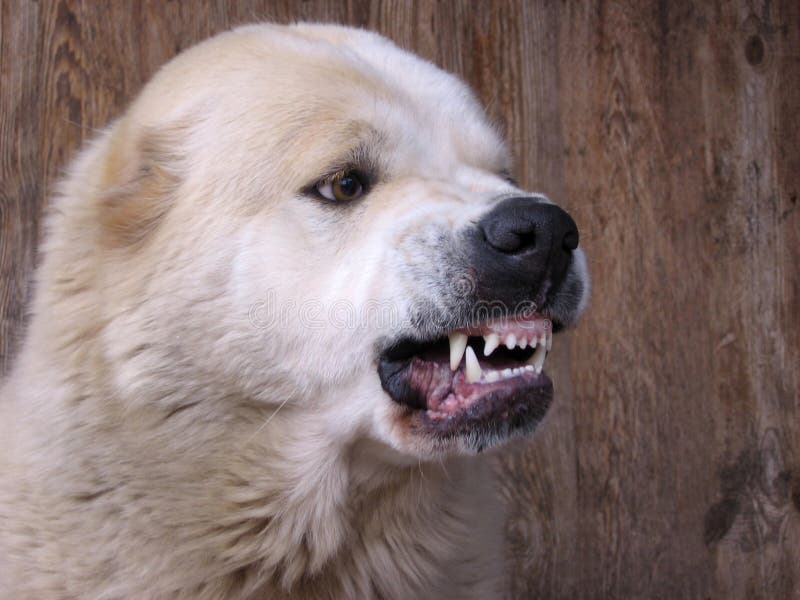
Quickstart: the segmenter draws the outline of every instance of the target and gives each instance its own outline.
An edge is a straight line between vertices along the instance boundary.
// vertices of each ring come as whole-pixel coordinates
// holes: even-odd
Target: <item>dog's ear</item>
[[[126,247],[141,243],[156,229],[173,204],[181,178],[181,166],[185,159],[181,150],[187,126],[180,124],[157,130],[152,128],[135,131],[129,122],[123,120],[116,124],[110,138],[103,160],[98,203],[99,218],[103,233],[103,242],[110,247]]]

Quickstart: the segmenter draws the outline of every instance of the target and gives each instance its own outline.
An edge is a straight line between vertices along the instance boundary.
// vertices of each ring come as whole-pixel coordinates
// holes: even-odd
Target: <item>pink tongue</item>
[[[552,323],[549,319],[538,316],[533,316],[526,319],[524,318],[498,319],[491,321],[484,322],[477,326],[464,328],[457,330],[470,336],[484,336],[492,334],[496,334],[502,339],[511,334],[520,339],[524,337],[530,340],[535,336],[537,338],[544,334],[550,335],[552,331]]]

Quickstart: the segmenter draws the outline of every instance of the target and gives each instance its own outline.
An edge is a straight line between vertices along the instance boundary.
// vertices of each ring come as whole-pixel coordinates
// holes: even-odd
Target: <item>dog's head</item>
[[[317,419],[327,414],[330,435],[376,439],[406,455],[427,458],[453,452],[471,453],[533,429],[545,414],[553,394],[552,383],[541,370],[555,331],[574,322],[586,304],[588,279],[575,221],[547,198],[520,190],[512,181],[509,151],[464,83],[371,33],[343,28],[311,25],[280,27],[261,25],[242,28],[195,47],[162,69],[125,116],[109,132],[96,185],[101,199],[106,287],[117,308],[109,320],[109,340],[108,359],[115,367],[115,385],[132,397],[155,379],[190,382],[201,396],[266,405]]]

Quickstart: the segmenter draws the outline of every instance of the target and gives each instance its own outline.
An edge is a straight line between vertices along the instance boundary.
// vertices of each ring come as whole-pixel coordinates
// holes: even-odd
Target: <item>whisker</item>
[[[289,400],[288,396],[275,410],[259,427],[252,435],[248,438],[247,443],[251,442],[268,424],[285,405]]]

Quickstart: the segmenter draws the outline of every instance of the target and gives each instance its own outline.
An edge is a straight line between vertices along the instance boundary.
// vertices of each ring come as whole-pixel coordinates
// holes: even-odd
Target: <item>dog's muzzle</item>
[[[379,354],[378,371],[382,387],[393,400],[405,408],[410,430],[443,443],[457,439],[477,451],[506,439],[532,431],[543,418],[553,397],[553,383],[543,370],[545,358],[550,351],[554,332],[577,319],[584,291],[580,265],[579,236],[577,226],[569,214],[540,196],[516,196],[499,199],[492,208],[462,231],[461,246],[472,286],[456,300],[471,313],[454,311],[453,325],[401,338]]]

